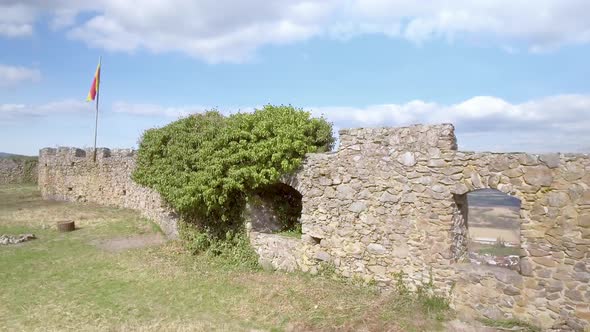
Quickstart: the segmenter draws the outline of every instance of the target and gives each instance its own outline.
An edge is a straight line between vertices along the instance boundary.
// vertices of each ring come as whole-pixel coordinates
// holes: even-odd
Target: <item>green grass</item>
[[[483,254],[489,254],[493,256],[504,256],[515,255],[519,255],[521,249],[513,247],[508,247],[488,246],[490,247],[485,247],[477,250],[478,253]]]
[[[518,331],[529,332],[540,332],[541,330],[540,328],[519,320],[517,319],[498,320],[486,319],[488,318],[479,320],[486,326],[499,328],[506,329],[511,329],[518,328]]]
[[[294,238],[301,238],[302,234],[300,230],[287,230],[285,231],[281,231],[276,233],[276,234],[287,237]]]
[[[297,273],[293,274],[267,272],[231,265],[207,255],[191,256],[175,241],[161,245],[117,252],[108,252],[94,245],[98,241],[158,232],[158,228],[132,211],[87,204],[42,201],[36,188],[31,186],[0,186],[0,234],[34,233],[38,239],[17,245],[0,247],[0,325],[3,330],[58,330],[150,330],[245,331],[256,329],[271,331],[292,330],[400,330],[429,331],[442,328],[440,318],[423,310],[422,304],[413,302],[402,303],[396,294],[381,295],[372,287],[358,285],[339,279]],[[79,229],[70,233],[58,233],[55,229],[56,221],[73,219]]]

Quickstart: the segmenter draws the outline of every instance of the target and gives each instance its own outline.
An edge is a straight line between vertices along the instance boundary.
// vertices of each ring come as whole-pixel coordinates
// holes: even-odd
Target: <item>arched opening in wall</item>
[[[466,194],[466,202],[467,248],[469,260],[475,264],[500,266],[518,270],[519,262],[519,256],[521,247],[520,240],[520,211],[521,203],[519,199],[494,189],[479,189]]]
[[[289,236],[296,237],[301,237],[301,229],[302,195],[294,188],[286,184],[281,183],[277,183],[260,188],[249,195],[244,217],[246,221],[250,226],[252,231],[264,233],[278,233]]]

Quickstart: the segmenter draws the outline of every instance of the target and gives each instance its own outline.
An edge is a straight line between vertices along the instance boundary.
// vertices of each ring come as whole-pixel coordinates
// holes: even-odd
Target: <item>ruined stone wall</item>
[[[373,280],[384,287],[390,285],[398,273],[403,272],[408,282],[417,285],[428,281],[431,276],[439,290],[451,290],[455,307],[462,313],[483,315],[495,319],[517,317],[544,327],[565,327],[579,330],[589,325],[590,315],[590,252],[590,157],[586,155],[549,154],[545,155],[458,152],[452,125],[400,128],[362,129],[345,130],[340,133],[341,145],[336,153],[309,155],[301,171],[285,181],[303,194],[302,240],[299,245],[281,246],[268,236],[255,238],[262,261],[283,268],[315,272],[321,262],[330,262],[344,276]],[[521,259],[518,271],[497,267],[472,265],[462,260],[466,252],[465,194],[470,190],[493,188],[521,199]]]
[[[102,149],[97,150],[97,160],[93,162],[93,151],[74,148],[45,148],[40,151],[39,162],[39,188],[44,199],[86,202],[92,202],[101,204],[138,210],[145,217],[155,221],[166,235],[173,238],[178,237],[177,219],[174,213],[164,203],[159,194],[150,189],[137,185],[131,178],[131,173],[135,166],[135,151],[127,149],[116,150]]]
[[[581,330],[590,324],[590,156],[561,154],[535,155],[520,153],[486,153],[458,152],[452,125],[418,126],[401,128],[354,129],[341,131],[338,152],[308,155],[300,171],[282,180],[302,194],[303,209],[301,219],[303,235],[301,239],[286,238],[275,234],[265,234],[252,229],[251,240],[265,266],[289,271],[300,270],[314,273],[324,264],[332,264],[342,275],[376,282],[383,287],[390,286],[396,276],[402,271],[408,284],[419,285],[432,279],[439,291],[452,291],[453,304],[459,313],[482,315],[494,319],[516,317],[547,328],[560,327]],[[101,150],[97,163],[92,162],[90,153],[75,149],[45,150],[41,152],[39,182],[44,197],[72,200],[84,200],[138,209],[151,219],[168,221],[159,224],[172,225],[174,220],[156,193],[136,185],[128,178],[135,164],[132,151]],[[474,189],[493,188],[521,199],[521,258],[518,271],[497,267],[474,265],[464,262],[467,232],[465,194]]]
[[[5,184],[37,183],[37,161],[33,159],[23,158],[0,158],[0,185]]]

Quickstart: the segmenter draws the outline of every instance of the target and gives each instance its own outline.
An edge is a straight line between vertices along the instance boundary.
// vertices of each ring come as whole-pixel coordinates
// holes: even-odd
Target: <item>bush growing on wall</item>
[[[306,153],[327,151],[333,147],[332,125],[322,118],[314,118],[307,112],[291,106],[276,106],[268,105],[252,113],[240,113],[225,117],[215,110],[181,119],[161,128],[151,129],[145,132],[140,143],[136,167],[133,177],[136,182],[154,189],[187,221],[196,225],[200,231],[216,238],[223,238],[228,230],[236,230],[242,226],[241,214],[248,195],[260,187],[275,183],[283,175],[295,171],[300,165]]]

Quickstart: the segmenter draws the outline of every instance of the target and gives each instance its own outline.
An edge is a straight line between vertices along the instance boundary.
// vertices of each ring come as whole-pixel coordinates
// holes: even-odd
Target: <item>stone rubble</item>
[[[28,241],[36,238],[37,237],[33,234],[29,234],[11,235],[4,234],[0,235],[0,245],[3,245],[16,244]]]

